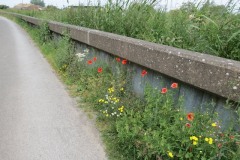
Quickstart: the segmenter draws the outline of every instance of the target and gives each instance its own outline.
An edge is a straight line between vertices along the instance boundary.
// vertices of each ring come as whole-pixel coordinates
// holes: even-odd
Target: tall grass
[[[185,114],[184,107],[181,99],[177,102],[172,96],[179,92],[178,84],[169,86],[168,91],[164,92],[148,85],[145,89],[145,93],[142,98],[136,97],[131,91],[131,76],[126,73],[131,71],[127,68],[128,64],[123,65],[113,57],[109,58],[110,63],[106,64],[105,59],[101,57],[101,53],[93,48],[87,48],[82,44],[80,52],[76,54],[77,50],[74,50],[74,44],[70,39],[68,35],[54,39],[45,22],[41,27],[33,27],[22,21],[18,22],[27,30],[40,47],[44,54],[67,84],[71,92],[82,97],[80,103],[82,107],[96,113],[98,125],[104,139],[110,160],[144,160],[180,159],[184,160],[197,159],[205,160],[208,159],[215,159],[224,160],[231,159],[235,160],[239,159],[240,152],[239,139],[239,131],[232,130],[232,125],[222,131],[221,128],[221,120],[217,120],[217,114],[212,115],[207,112],[203,114],[198,112]],[[84,59],[77,56],[80,53],[86,55]],[[123,112],[118,117],[114,113]],[[99,67],[103,69],[99,74],[98,70]],[[240,108],[234,110],[239,114]],[[198,140],[191,141],[194,136]],[[122,111],[118,110],[121,105]],[[116,67],[113,71],[112,65]],[[87,63],[92,60],[92,64]],[[211,144],[208,139],[212,139]],[[115,99],[119,99],[117,103]],[[94,63],[94,56],[96,59]]]
[[[119,0],[115,2],[109,1],[105,6],[89,7],[67,8],[61,10],[57,9],[48,9],[39,12],[33,11],[21,11],[21,13],[41,18],[53,20],[76,25],[100,30],[127,36],[157,43],[176,47],[209,54],[236,60],[240,61],[240,16],[239,11],[233,10],[234,6],[233,0],[230,0],[228,5],[224,6],[220,5],[216,5],[211,1],[207,0],[201,3],[185,3],[178,9],[168,11],[164,8],[160,8],[156,2],[156,0],[141,0],[129,1]]]

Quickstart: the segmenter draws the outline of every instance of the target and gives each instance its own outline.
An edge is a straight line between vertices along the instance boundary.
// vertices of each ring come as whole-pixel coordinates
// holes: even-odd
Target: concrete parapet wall
[[[69,32],[71,38],[78,41],[89,45],[98,49],[109,53],[115,56],[121,57],[137,64],[153,70],[178,80],[214,94],[236,101],[240,101],[240,62],[209,55],[190,51],[153,43],[131,38],[114,34],[86,28],[50,21],[49,20],[48,24],[51,31],[61,34],[65,31]],[[39,25],[43,22],[43,20],[27,16],[14,14],[20,18],[32,24]]]
[[[236,101],[240,101],[240,62],[200,53],[190,51],[167,46],[144,41],[114,34],[86,28],[51,21],[47,21],[27,16],[16,14],[12,14],[32,24],[37,25],[47,22],[50,30],[58,34],[62,34],[67,31],[72,39],[76,41],[76,45],[79,51],[82,51],[87,48],[94,52],[91,54],[98,55],[103,60],[110,63],[112,58],[119,57],[126,59],[131,62],[129,67],[132,72],[127,74],[132,74],[133,90],[138,94],[142,94],[146,83],[150,83],[154,87],[158,88],[165,87],[169,87],[172,82],[179,82],[180,84],[179,92],[176,98],[183,96],[186,109],[186,111],[195,111],[199,110],[204,111],[217,111],[224,124],[230,123],[231,120],[236,118],[237,116],[234,110],[224,108],[226,99]],[[143,79],[140,77],[142,69],[147,69],[148,75]]]

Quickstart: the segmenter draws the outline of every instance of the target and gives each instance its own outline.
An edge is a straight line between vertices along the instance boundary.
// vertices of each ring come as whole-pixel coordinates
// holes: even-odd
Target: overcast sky
[[[57,8],[61,8],[65,6],[72,5],[78,5],[79,3],[87,5],[86,4],[90,1],[88,0],[69,0],[69,4],[68,5],[67,0],[44,0],[45,4],[48,5],[53,5],[59,7]],[[160,4],[165,6],[167,3],[168,9],[174,9],[179,7],[183,2],[192,1],[196,2],[201,0],[159,0]],[[12,7],[18,4],[23,2],[24,3],[28,3],[31,1],[29,0],[0,0],[0,4],[3,4]],[[218,4],[225,4],[230,0],[215,0],[215,3]],[[92,4],[97,4],[98,0],[90,0]],[[108,1],[106,0],[100,0],[101,2],[101,4],[105,4]],[[240,4],[240,0],[235,0],[234,1],[239,3],[237,4]]]

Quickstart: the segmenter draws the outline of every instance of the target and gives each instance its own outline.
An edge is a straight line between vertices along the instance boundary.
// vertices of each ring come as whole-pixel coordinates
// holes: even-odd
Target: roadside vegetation
[[[168,11],[164,8],[159,6],[156,0],[141,0],[131,1],[119,0],[114,3],[110,0],[105,6],[89,7],[80,6],[76,8],[72,8],[58,9],[50,7],[43,11],[12,11],[32,16],[42,18],[48,20],[52,20],[76,25],[118,34],[157,43],[204,53],[240,61],[240,17],[239,10],[233,6],[239,1],[230,0],[227,6],[219,5],[215,5],[213,1],[206,0],[199,3],[184,3],[179,9]]]
[[[39,46],[45,56],[55,69],[58,74],[67,85],[73,96],[80,97],[79,104],[92,117],[96,116],[97,125],[102,134],[108,155],[110,160],[164,160],[168,159],[183,160],[230,160],[238,160],[240,155],[240,141],[239,132],[233,129],[235,124],[231,124],[224,130],[217,113],[210,109],[205,112],[192,112],[186,113],[181,98],[176,102],[175,95],[179,88],[179,84],[174,82],[164,88],[158,89],[147,86],[143,97],[136,97],[131,91],[131,76],[129,73],[133,71],[127,66],[131,64],[127,60],[116,57],[111,57],[108,64],[96,49],[83,45],[81,46],[81,50],[77,49],[66,33],[63,37],[53,36],[44,22],[40,27],[34,27],[18,19],[18,23],[24,27]],[[144,79],[148,76],[148,70],[143,70],[138,76]],[[240,108],[235,111],[240,113]],[[240,124],[239,121],[234,123]]]

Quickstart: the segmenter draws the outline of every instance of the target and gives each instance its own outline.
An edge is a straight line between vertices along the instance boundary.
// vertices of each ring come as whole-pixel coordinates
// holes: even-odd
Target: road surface
[[[85,114],[77,108],[77,105],[73,99],[71,99],[65,89],[64,85],[60,82],[47,62],[43,57],[38,49],[23,30],[19,26],[3,17],[0,17],[0,160],[102,160],[107,159],[97,131],[93,123],[89,121]]]

